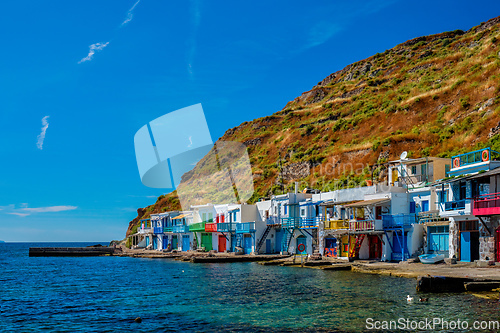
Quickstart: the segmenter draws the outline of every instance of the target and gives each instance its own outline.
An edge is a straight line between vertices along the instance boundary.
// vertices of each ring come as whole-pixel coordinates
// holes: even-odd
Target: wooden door
[[[226,237],[223,235],[219,235],[218,238],[218,250],[219,252],[223,252],[226,251]]]

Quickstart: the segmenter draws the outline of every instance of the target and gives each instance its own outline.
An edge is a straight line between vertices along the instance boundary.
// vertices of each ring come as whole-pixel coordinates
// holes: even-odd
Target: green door
[[[212,250],[212,233],[202,233],[201,242],[201,247],[205,247],[205,250],[208,251]]]

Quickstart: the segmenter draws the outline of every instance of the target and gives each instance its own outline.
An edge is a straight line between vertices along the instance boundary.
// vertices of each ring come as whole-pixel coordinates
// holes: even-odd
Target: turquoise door
[[[297,244],[296,249],[296,253],[299,254],[307,254],[306,239],[306,237],[301,235],[302,236],[297,237],[296,242]]]
[[[246,254],[250,254],[252,251],[252,237],[249,235],[244,235],[244,253]]]
[[[157,244],[157,238],[155,235],[153,238],[153,247],[154,249],[158,249]]]
[[[281,231],[276,231],[276,235],[275,252],[280,254],[281,250],[283,235],[283,230],[279,230]]]
[[[178,243],[177,236],[172,236],[172,250],[177,250],[178,246]]]
[[[463,261],[467,262],[471,262],[471,233],[469,232],[461,232],[461,237],[460,260]]]
[[[188,235],[183,235],[182,238],[182,251],[188,251],[190,248],[190,236]]]

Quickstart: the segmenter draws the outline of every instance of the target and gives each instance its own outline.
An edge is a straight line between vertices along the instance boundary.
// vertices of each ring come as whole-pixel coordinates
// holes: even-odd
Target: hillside
[[[324,191],[346,186],[363,185],[365,179],[372,177],[372,169],[365,167],[397,158],[402,151],[408,151],[409,157],[434,156],[445,157],[490,145],[500,152],[500,31],[500,16],[470,29],[466,32],[460,30],[412,39],[391,49],[350,65],[328,76],[311,89],[287,104],[282,110],[272,115],[244,123],[227,131],[219,141],[234,141],[243,143],[247,146],[253,174],[255,192],[250,202],[274,193],[282,193],[279,183],[282,177],[286,186],[291,188],[294,181],[300,181],[301,187],[316,188]],[[174,192],[158,198],[156,203],[138,211],[138,217],[130,222],[127,235],[132,232],[139,219],[153,213],[180,208]],[[186,178],[188,181],[198,174],[203,173],[204,158]]]

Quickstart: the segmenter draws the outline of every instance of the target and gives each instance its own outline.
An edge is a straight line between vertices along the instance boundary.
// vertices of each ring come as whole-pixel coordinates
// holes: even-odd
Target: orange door
[[[219,235],[218,242],[218,252],[222,252],[226,251],[226,237],[223,235]]]

